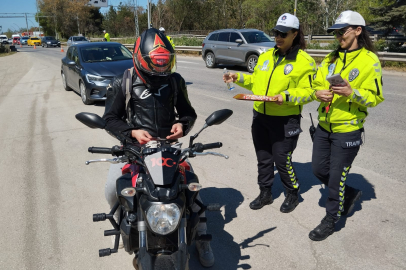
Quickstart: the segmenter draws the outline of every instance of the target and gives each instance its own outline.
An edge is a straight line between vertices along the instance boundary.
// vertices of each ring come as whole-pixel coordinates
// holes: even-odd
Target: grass
[[[0,57],[3,57],[12,55],[16,53],[17,52],[6,52],[4,53],[0,53]]]

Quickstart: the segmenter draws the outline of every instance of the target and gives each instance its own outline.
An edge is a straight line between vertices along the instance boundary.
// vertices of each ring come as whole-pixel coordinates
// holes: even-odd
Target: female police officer
[[[303,32],[299,26],[299,21],[296,16],[286,13],[279,17],[277,24],[273,30],[275,35],[276,46],[260,55],[256,66],[252,75],[230,73],[223,76],[225,82],[235,82],[239,85],[250,90],[256,95],[274,96],[278,101],[270,102],[254,101],[254,114],[252,126],[252,135],[258,163],[258,182],[260,189],[260,195],[250,203],[250,209],[258,209],[273,202],[271,190],[274,179],[274,164],[276,166],[286,191],[286,197],[279,211],[286,213],[293,211],[298,204],[298,197],[299,183],[292,162],[292,153],[296,147],[299,135],[301,131],[300,124],[302,106],[312,100],[312,95],[311,85],[316,66],[314,60],[304,51],[305,45]]]
[[[319,114],[319,124],[314,137],[312,164],[313,172],[321,182],[328,186],[329,194],[326,204],[326,215],[321,222],[309,235],[311,240],[320,241],[325,239],[334,232],[334,225],[341,215],[345,215],[352,211],[355,201],[360,199],[362,192],[346,185],[346,181],[351,165],[357,154],[362,143],[361,135],[367,112],[367,107],[374,107],[384,100],[382,93],[382,74],[381,67],[378,57],[373,53],[374,49],[368,34],[365,29],[365,21],[359,13],[352,11],[344,11],[339,16],[333,26],[329,28],[328,32],[333,32],[340,44],[339,48],[328,55],[319,67],[313,85],[315,91],[313,97],[321,102],[318,110]],[[340,74],[345,82],[345,86],[332,86],[325,78],[334,74]]]

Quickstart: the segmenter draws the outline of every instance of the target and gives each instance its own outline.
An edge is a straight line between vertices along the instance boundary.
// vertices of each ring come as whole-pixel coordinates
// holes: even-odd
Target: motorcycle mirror
[[[75,115],[76,119],[80,121],[80,122],[93,129],[97,128],[100,129],[104,129],[106,125],[106,124],[105,120],[100,117],[99,115],[93,113],[83,112],[82,112]]]
[[[233,113],[233,111],[229,109],[224,109],[213,112],[206,120],[205,119],[207,126],[217,125],[222,123],[230,117]]]
[[[233,114],[233,111],[229,109],[223,109],[214,112],[208,117],[206,118],[205,122],[206,122],[202,129],[197,133],[193,136],[190,137],[189,146],[191,148],[193,144],[193,142],[203,130],[209,126],[221,124]]]

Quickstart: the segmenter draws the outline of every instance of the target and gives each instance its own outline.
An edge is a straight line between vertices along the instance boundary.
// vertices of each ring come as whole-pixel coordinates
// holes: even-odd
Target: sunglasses
[[[337,37],[343,36],[352,30],[354,30],[350,27],[348,28],[341,29],[339,30],[335,30],[333,33],[334,36]]]
[[[277,30],[273,30],[273,33],[275,37],[280,36],[278,37],[285,38],[286,38],[288,34],[288,32],[284,33]]]

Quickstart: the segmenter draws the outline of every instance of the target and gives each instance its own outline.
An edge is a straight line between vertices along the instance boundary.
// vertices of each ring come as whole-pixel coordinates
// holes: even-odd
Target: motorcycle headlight
[[[179,223],[181,216],[179,207],[176,204],[172,203],[171,204],[153,205],[147,210],[147,220],[150,227],[154,232],[159,234],[164,235],[168,234],[174,231]]]

